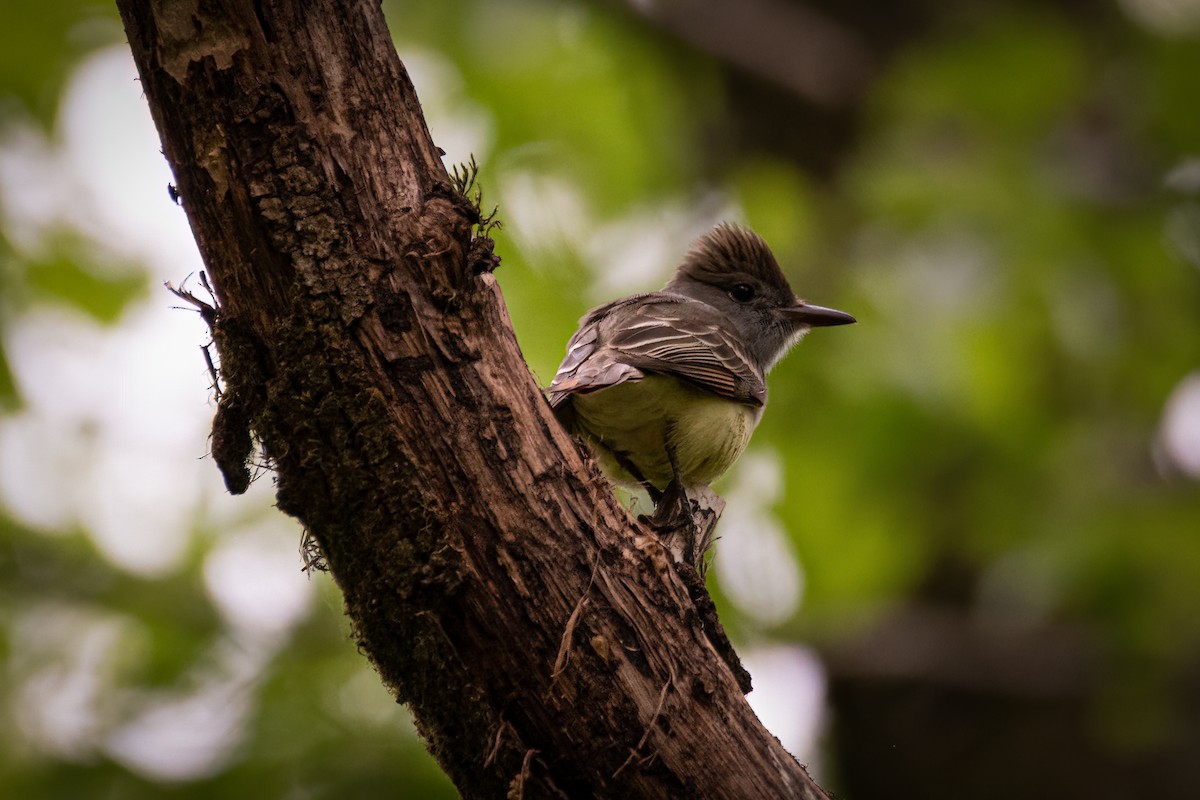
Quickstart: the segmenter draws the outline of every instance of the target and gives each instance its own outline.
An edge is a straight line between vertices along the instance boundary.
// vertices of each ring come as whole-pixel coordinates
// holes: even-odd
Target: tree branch
[[[696,47],[820,106],[849,106],[859,102],[869,87],[875,66],[871,52],[852,30],[842,26],[808,5],[780,0],[742,0],[735,4],[712,0],[674,0],[670,2],[650,3],[625,0],[632,11]]]
[[[555,421],[520,356],[499,291],[471,231],[481,217],[448,179],[376,2],[263,0],[117,0],[143,85],[218,301],[213,328],[224,386],[213,441],[259,441],[276,472],[278,507],[303,521],[342,590],[356,638],[398,700],[409,704],[427,744],[465,797],[586,797],[824,797],[823,793],[752,714],[720,649],[724,639],[711,611],[700,611],[660,543],[616,503],[608,486]],[[226,456],[227,477],[240,457]],[[700,586],[700,608],[712,608]]]

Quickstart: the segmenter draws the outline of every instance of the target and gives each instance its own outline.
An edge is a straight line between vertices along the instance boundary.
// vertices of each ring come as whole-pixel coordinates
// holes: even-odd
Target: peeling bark
[[[465,797],[817,798],[826,796],[749,710],[730,664],[736,664],[702,585],[682,579],[659,541],[617,505],[606,482],[558,425],[521,358],[478,228],[479,214],[448,179],[376,2],[229,0],[118,0],[141,80],[218,301],[213,327],[225,387],[213,434],[233,482],[251,431],[275,469],[278,506],[308,527],[342,592],[356,638],[398,700],[408,704],[430,749]]]

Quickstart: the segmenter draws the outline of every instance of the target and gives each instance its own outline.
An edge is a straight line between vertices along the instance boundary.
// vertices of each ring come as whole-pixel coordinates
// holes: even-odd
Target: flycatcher
[[[665,492],[685,497],[688,489],[706,487],[728,470],[742,453],[768,402],[765,375],[810,328],[855,323],[852,315],[805,302],[794,294],[767,244],[754,231],[724,223],[695,242],[663,290],[619,299],[589,311],[568,343],[566,355],[548,390],[549,401],[561,423],[591,446],[606,474],[618,484],[645,487],[657,505]]]

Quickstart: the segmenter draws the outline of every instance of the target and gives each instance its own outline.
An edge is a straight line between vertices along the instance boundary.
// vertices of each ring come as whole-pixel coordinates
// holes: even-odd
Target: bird
[[[581,319],[546,395],[557,419],[592,450],[605,474],[618,485],[644,488],[656,506],[655,519],[673,518],[663,513],[668,495],[678,505],[694,491],[706,489],[733,465],[745,449],[767,405],[766,375],[811,328],[851,324],[857,320],[848,313],[806,302],[793,293],[771,249],[759,235],[744,226],[723,222],[694,242],[662,290],[628,296],[594,308]]]

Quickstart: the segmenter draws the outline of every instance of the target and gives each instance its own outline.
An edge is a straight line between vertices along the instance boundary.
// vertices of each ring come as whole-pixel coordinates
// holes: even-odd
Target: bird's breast
[[[637,483],[621,462],[631,463],[651,484],[662,490],[670,481],[673,473],[668,445],[672,450],[684,487],[707,486],[727,471],[744,450],[761,416],[762,408],[731,400],[667,376],[648,376],[642,380],[627,382],[595,392],[577,395],[572,399],[580,432],[594,443],[603,468],[615,480],[621,483]]]

